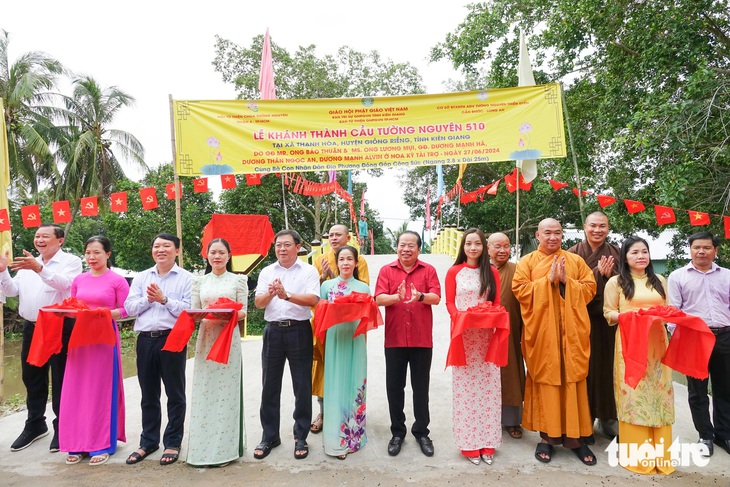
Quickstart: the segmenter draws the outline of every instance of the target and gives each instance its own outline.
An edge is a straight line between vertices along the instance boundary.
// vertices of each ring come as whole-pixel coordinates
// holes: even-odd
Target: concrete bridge
[[[486,484],[519,486],[558,485],[562,487],[594,485],[702,485],[725,486],[730,484],[730,455],[718,447],[707,466],[680,467],[669,477],[643,477],[609,465],[607,452],[608,440],[597,433],[597,441],[593,448],[599,463],[592,467],[583,466],[571,451],[556,448],[551,464],[540,464],[533,456],[538,437],[537,433],[526,431],[522,439],[516,440],[504,433],[502,446],[497,449],[494,464],[474,466],[461,456],[453,442],[451,430],[451,371],[444,368],[449,339],[449,320],[444,303],[434,309],[434,357],[431,375],[431,436],[436,452],[432,458],[425,457],[412,437],[407,437],[399,457],[388,457],[387,444],[391,436],[386,395],[382,328],[368,334],[368,372],[367,423],[368,445],[343,461],[324,455],[320,435],[309,435],[310,455],[306,460],[295,460],[293,456],[294,443],[290,427],[294,400],[287,371],[282,396],[282,446],[273,450],[265,460],[255,460],[251,452],[262,436],[258,413],[261,389],[261,339],[254,338],[243,341],[245,417],[247,436],[247,450],[241,459],[224,468],[197,469],[180,462],[170,466],[159,466],[160,450],[138,465],[128,466],[123,461],[137,446],[141,430],[140,393],[136,376],[125,380],[127,407],[127,444],[120,443],[117,452],[106,465],[91,468],[87,462],[71,466],[65,465],[65,454],[48,452],[50,436],[19,452],[10,452],[10,445],[23,428],[25,411],[0,418],[0,486],[63,486],[132,485],[177,486],[182,485],[221,486],[247,484],[275,486],[284,485],[307,485],[397,486],[411,484],[434,486],[451,485],[461,486]],[[676,417],[672,435],[685,443],[698,440],[688,410],[686,387],[675,383]],[[435,266],[442,281],[452,260],[444,255],[423,255],[422,259]],[[381,267],[395,259],[394,255],[376,255],[367,257],[373,283]],[[406,393],[406,416],[409,427],[413,419],[410,391]],[[192,381],[193,367],[190,359],[187,372],[188,388]],[[181,460],[186,456],[186,438],[182,445]],[[47,416],[49,425],[53,415],[49,404]]]

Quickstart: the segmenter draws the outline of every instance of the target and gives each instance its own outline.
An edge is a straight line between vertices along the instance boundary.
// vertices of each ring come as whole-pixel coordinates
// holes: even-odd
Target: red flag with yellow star
[[[71,212],[69,202],[67,199],[62,201],[57,201],[52,203],[52,206],[54,223],[58,224],[63,223],[67,223],[71,222]]]
[[[693,211],[689,211],[690,224],[693,226],[701,226],[710,224],[710,218],[708,213],[705,213]]]
[[[629,214],[634,214],[645,210],[645,207],[643,203],[636,201],[625,199],[627,200],[624,200],[625,205]]]
[[[117,193],[112,193],[110,198],[111,204],[111,212],[127,212],[127,192],[115,192]]]
[[[235,189],[237,185],[235,175],[231,174],[227,174],[225,175],[221,175],[221,185],[222,189]]]
[[[9,218],[8,211],[6,208],[2,208],[1,210],[0,208],[0,232],[9,231],[11,230],[10,220]]]

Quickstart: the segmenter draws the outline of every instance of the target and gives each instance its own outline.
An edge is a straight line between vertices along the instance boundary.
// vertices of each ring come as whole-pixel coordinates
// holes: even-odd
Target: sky
[[[399,62],[409,62],[420,70],[428,94],[444,92],[443,82],[460,77],[447,62],[427,63],[430,49],[456,28],[467,15],[467,1],[440,2],[377,0],[360,3],[324,0],[271,0],[263,2],[238,2],[210,0],[204,2],[137,0],[119,2],[38,0],[31,3],[14,1],[4,3],[0,18],[0,28],[10,32],[9,48],[11,61],[27,51],[42,51],[56,58],[75,74],[92,76],[102,87],[115,86],[137,99],[135,106],[121,111],[112,127],[133,133],[144,146],[146,163],[153,167],[172,160],[169,99],[235,99],[234,85],[225,84],[213,68],[215,34],[241,45],[248,46],[254,36],[264,34],[268,27],[273,42],[293,52],[300,46],[317,45],[317,55],[334,54],[343,44],[362,52],[377,50],[383,58]],[[360,178],[369,182],[366,199],[380,214],[387,228],[396,228],[409,219],[409,209],[397,195],[401,192],[396,171],[389,171],[375,181],[365,175]],[[409,228],[421,231],[423,221],[409,223]]]

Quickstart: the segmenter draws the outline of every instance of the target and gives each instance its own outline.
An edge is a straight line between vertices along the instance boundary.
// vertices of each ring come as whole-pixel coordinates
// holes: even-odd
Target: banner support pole
[[[570,147],[574,169],[578,194],[577,193],[582,224],[585,225],[585,210],[583,201],[582,188],[577,160],[572,133],[570,119],[562,82],[560,84],[561,96],[569,138]]]
[[[171,139],[172,161],[174,172],[175,213],[176,219],[176,234],[180,241],[180,250],[178,258],[178,264],[182,269],[183,265],[183,241],[182,234],[181,211],[181,195],[176,153],[176,143],[174,125],[174,119],[173,98],[170,93],[169,96]]]

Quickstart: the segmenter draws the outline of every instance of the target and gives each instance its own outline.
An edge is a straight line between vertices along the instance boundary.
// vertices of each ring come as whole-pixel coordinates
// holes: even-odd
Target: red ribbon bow
[[[510,329],[509,314],[503,306],[488,302],[483,302],[464,311],[459,311],[452,317],[451,340],[447,357],[446,366],[466,366],[466,360],[463,341],[463,331],[471,328],[491,328],[495,330],[484,359],[485,362],[491,362],[500,367],[506,366],[508,361],[508,342]]]
[[[231,316],[218,337],[215,341],[206,359],[224,364],[228,363],[230,348],[232,340],[232,336],[238,321],[238,311],[242,309],[243,303],[237,302],[225,297],[222,297],[207,307],[212,312],[205,315],[205,319],[218,319],[214,310],[219,309],[235,309],[229,313]],[[168,337],[162,350],[174,352],[180,352],[187,344],[195,329],[195,321],[188,311],[184,310],[177,319],[175,324]]]
[[[708,364],[715,342],[715,338],[708,326],[700,317],[686,314],[682,311],[670,306],[655,306],[644,311],[619,313],[619,325],[621,333],[621,343],[625,366],[624,381],[634,390],[646,373],[648,350],[648,337],[651,327],[657,323],[663,327],[663,322],[670,322],[677,325],[662,360],[663,364],[683,374],[699,379],[708,378]]]
[[[315,309],[315,334],[321,341],[325,339],[327,329],[338,324],[355,321],[360,321],[354,333],[353,338],[372,330],[383,324],[383,319],[378,307],[370,294],[357,292],[352,292],[348,295],[338,297],[331,303],[324,299],[319,301]]]
[[[78,312],[68,346],[69,350],[88,345],[103,344],[113,346],[117,343],[112,322],[110,310],[105,308],[90,309],[85,302],[72,297],[58,303],[43,307],[39,311],[27,360],[29,364],[40,367],[46,363],[52,355],[59,353],[62,348],[62,338],[64,314],[47,309],[74,311]]]

